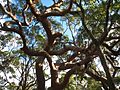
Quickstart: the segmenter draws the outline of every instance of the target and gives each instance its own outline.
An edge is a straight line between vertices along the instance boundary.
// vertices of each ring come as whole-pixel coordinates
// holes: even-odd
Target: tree
[[[1,57],[0,55],[1,60],[0,67],[1,73],[4,73],[4,75],[0,77],[2,86],[1,89],[8,88],[6,89],[25,90],[31,90],[35,89],[40,90],[45,90],[45,84],[46,80],[51,80],[51,85],[47,90],[61,90],[65,89],[66,90],[74,89],[78,89],[82,88],[86,90],[89,89],[96,90],[104,88],[106,90],[116,90],[119,83],[120,71],[119,73],[120,66],[119,68],[120,52],[120,5],[119,7],[120,1],[118,0],[70,0],[66,1],[62,0],[54,0],[50,6],[45,6],[41,0],[38,4],[38,0],[20,0],[12,2],[8,0],[2,0],[3,3],[0,4],[0,12],[1,24],[0,28],[1,36],[0,40],[1,44]],[[15,79],[19,78],[18,83],[9,81],[10,77]],[[44,71],[49,71],[48,66],[50,69],[50,75]],[[9,73],[12,75],[9,77]]]

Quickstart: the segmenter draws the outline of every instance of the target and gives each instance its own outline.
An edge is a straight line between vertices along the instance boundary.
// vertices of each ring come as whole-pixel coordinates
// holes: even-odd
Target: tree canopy
[[[48,0],[48,2],[44,3],[43,0],[1,0],[0,3],[0,90],[47,90],[104,90],[116,90],[120,88],[120,26],[120,0]]]

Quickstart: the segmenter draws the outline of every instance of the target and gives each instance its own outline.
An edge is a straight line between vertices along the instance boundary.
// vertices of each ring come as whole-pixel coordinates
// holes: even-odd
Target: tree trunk
[[[36,61],[36,71],[37,85],[37,90],[45,90],[45,81],[43,69],[43,64],[42,66],[44,59],[44,57],[39,57]]]
[[[99,53],[99,55],[101,62],[102,65],[106,74],[108,84],[109,88],[109,90],[115,90],[115,85],[111,76],[110,71],[109,73],[109,68],[108,68],[105,56],[103,54],[101,47],[96,48],[98,49]]]

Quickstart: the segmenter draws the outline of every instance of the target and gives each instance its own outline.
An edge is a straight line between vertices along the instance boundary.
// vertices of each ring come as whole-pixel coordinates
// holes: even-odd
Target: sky
[[[53,1],[51,0],[42,0],[40,1],[44,4],[42,5],[49,6],[53,4]]]

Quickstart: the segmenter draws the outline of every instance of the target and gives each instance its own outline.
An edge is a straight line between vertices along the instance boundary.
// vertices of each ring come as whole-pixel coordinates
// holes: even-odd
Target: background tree
[[[100,90],[103,88],[106,90],[115,90],[119,87],[120,75],[119,71],[120,67],[119,59],[120,61],[120,1],[118,0],[65,0],[51,0],[51,5],[47,6],[43,1],[33,0],[20,0],[16,1],[2,0],[0,6],[0,17],[1,21],[0,32],[0,40],[1,44],[0,49],[0,70],[1,76],[0,89],[19,90],[45,90],[47,85],[48,85],[47,81],[51,81],[51,86],[49,86],[48,90],[77,90],[81,89],[90,90]]]

